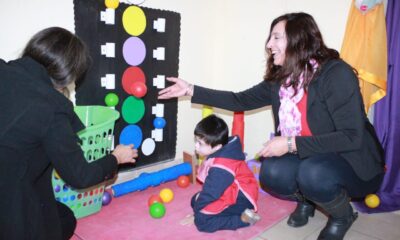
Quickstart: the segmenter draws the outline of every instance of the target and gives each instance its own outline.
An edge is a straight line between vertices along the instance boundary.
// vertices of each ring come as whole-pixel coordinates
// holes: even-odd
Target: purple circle
[[[144,43],[140,38],[136,37],[130,37],[124,42],[123,47],[123,56],[125,60],[128,64],[132,66],[136,66],[142,63],[145,58],[146,54],[146,48]]]

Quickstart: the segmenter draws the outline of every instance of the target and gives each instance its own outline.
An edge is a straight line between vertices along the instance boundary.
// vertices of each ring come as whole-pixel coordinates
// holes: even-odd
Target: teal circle
[[[113,107],[117,105],[119,101],[118,95],[114,93],[108,93],[105,98],[105,102],[106,106],[108,106]]]
[[[121,110],[122,110],[122,116],[125,121],[130,124],[134,124],[141,120],[143,118],[145,111],[145,107],[144,102],[142,99],[134,97],[135,96],[128,96],[123,103]]]
[[[150,207],[149,211],[150,215],[154,218],[162,218],[165,214],[166,210],[163,204],[158,202],[154,202]]]

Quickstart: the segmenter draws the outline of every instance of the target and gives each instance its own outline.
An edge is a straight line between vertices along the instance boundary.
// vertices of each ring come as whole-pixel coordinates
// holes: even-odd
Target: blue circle
[[[158,129],[161,129],[165,127],[166,123],[165,119],[161,117],[156,117],[153,121],[153,126]]]
[[[120,144],[128,145],[130,144],[134,144],[134,148],[136,149],[139,148],[142,142],[143,137],[142,130],[136,125],[127,125],[122,131],[120,135],[119,140]]]

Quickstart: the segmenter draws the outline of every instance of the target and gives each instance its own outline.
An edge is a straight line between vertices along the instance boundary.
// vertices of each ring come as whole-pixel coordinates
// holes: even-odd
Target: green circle
[[[113,107],[117,105],[119,101],[119,99],[117,95],[118,94],[112,93],[108,93],[105,98],[105,104],[108,106]]]
[[[165,214],[166,210],[163,204],[158,202],[154,202],[150,207],[149,211],[150,215],[154,218],[162,218]]]
[[[122,107],[122,116],[125,121],[130,124],[134,124],[141,120],[142,119],[144,115],[145,109],[144,101],[141,99],[137,98],[133,96],[130,96],[124,100]]]

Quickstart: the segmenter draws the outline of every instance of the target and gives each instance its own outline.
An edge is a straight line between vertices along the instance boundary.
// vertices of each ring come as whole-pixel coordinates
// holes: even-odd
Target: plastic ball
[[[162,203],[156,202],[151,205],[149,209],[149,214],[150,212],[151,217],[156,218],[161,218],[165,215],[166,211],[165,207]]]
[[[60,179],[60,177],[57,171],[54,170],[54,175],[55,179]]]
[[[153,126],[158,129],[161,129],[165,127],[166,123],[165,119],[161,117],[156,117],[153,121]]]
[[[163,188],[160,192],[160,194],[159,194],[164,203],[168,203],[172,201],[174,197],[174,194],[172,190],[168,188]]]
[[[365,197],[365,201],[364,199],[366,205],[370,208],[375,208],[379,206],[380,202],[380,201],[379,197],[375,194],[369,194]]]
[[[102,205],[105,206],[109,205],[110,204],[112,200],[112,196],[110,192],[106,191],[104,191],[102,198]]]
[[[153,204],[157,202],[162,203],[163,203],[163,202],[160,196],[158,195],[151,195],[151,196],[148,200],[148,205],[149,207]]]
[[[133,83],[130,88],[131,94],[138,98],[141,98],[146,95],[147,91],[147,87],[144,82],[137,81]]]
[[[119,5],[119,0],[105,0],[105,5],[107,8],[116,9]]]
[[[190,180],[188,176],[183,175],[183,176],[178,177],[177,181],[177,185],[182,188],[185,188],[189,186],[190,182]]]
[[[117,105],[119,101],[119,99],[117,95],[118,94],[112,93],[108,93],[105,98],[105,104],[108,106],[113,107]]]
[[[61,189],[59,185],[56,185],[54,188],[55,193],[56,192],[60,192]]]

